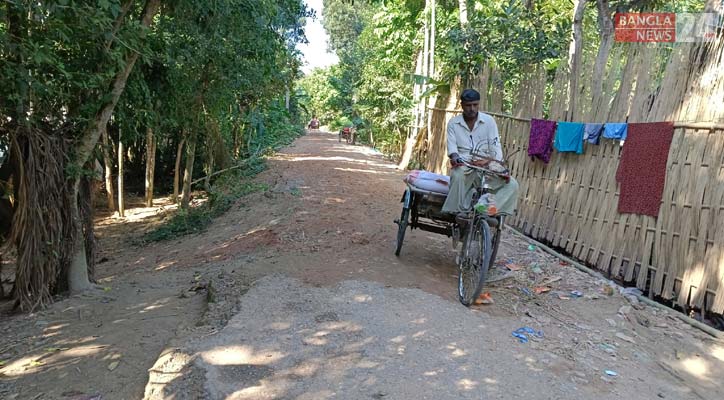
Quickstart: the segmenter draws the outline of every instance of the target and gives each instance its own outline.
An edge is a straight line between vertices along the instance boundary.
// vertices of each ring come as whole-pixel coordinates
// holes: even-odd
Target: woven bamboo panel
[[[618,214],[617,207],[619,194],[615,177],[621,149],[619,142],[603,139],[600,146],[586,143],[584,155],[554,153],[548,166],[527,157],[529,122],[496,115],[506,155],[514,153],[509,161],[512,172],[521,185],[517,215],[508,221],[526,234],[562,250],[583,262],[613,277],[622,279],[682,305],[687,304],[720,313],[724,311],[724,190],[724,130],[675,128],[667,166],[667,174],[660,212],[658,218],[629,214]]]

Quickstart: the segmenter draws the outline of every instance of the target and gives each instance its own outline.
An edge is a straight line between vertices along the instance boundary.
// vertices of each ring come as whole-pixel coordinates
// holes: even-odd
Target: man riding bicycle
[[[462,164],[472,161],[474,149],[483,152],[482,157],[503,162],[503,152],[496,122],[490,115],[479,112],[480,94],[472,89],[467,89],[462,92],[460,99],[463,113],[452,118],[447,125],[447,145],[448,153],[452,166],[449,193],[443,206],[442,211],[455,214],[466,213],[472,211],[471,204],[475,189],[480,183],[478,172]],[[495,196],[498,215],[511,215],[516,211],[518,192],[518,182],[512,177],[506,179],[496,176],[486,177],[486,182]]]
[[[319,127],[319,121],[316,116],[313,116],[313,117],[309,123],[308,125],[308,129],[318,129]]]

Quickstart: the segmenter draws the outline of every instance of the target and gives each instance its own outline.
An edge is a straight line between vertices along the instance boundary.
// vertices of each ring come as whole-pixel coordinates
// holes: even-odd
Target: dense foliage
[[[502,111],[513,112],[516,91],[526,80],[526,68],[536,65],[543,67],[549,77],[545,95],[549,102],[556,70],[566,59],[572,34],[573,2],[569,0],[436,0],[391,0],[385,1],[363,0],[324,0],[324,25],[330,37],[330,47],[340,58],[339,64],[325,69],[316,70],[300,81],[307,103],[334,129],[347,124],[355,124],[363,133],[362,138],[394,157],[401,156],[403,142],[413,129],[414,83],[426,83],[424,96],[446,91],[452,82],[462,78],[463,85],[470,78],[483,74],[483,70],[495,71],[495,81],[490,84],[500,89]],[[584,18],[584,55],[589,61],[596,58],[600,36],[597,7],[604,3],[612,19],[614,12],[664,11],[695,12],[701,9],[703,2],[698,0],[672,2],[667,0],[599,0],[587,2]],[[433,7],[435,11],[435,63],[434,70],[424,76],[416,74],[416,63],[423,54],[426,30],[431,23]]]
[[[303,132],[294,86],[300,63],[296,44],[305,40],[303,28],[305,19],[312,16],[302,0],[221,0],[215,1],[109,0],[86,2],[70,0],[18,1],[0,3],[0,149],[4,153],[0,177],[0,196],[14,214],[10,237],[19,257],[15,294],[22,308],[31,309],[48,302],[52,294],[74,285],[67,277],[75,272],[77,288],[86,287],[88,279],[76,267],[87,262],[76,255],[92,243],[92,223],[81,229],[80,220],[89,216],[78,208],[80,182],[96,174],[93,164],[98,161],[115,173],[124,159],[124,174],[130,190],[140,192],[149,185],[146,166],[158,171],[155,175],[163,193],[170,193],[179,145],[184,147],[182,164],[187,174],[181,205],[186,207],[191,180],[257,156]],[[225,196],[219,184],[210,196],[219,204],[231,194],[243,194],[247,189],[230,189]],[[92,275],[92,260],[87,261]]]
[[[420,81],[437,83],[427,95],[434,93],[434,88],[446,87],[457,76],[469,76],[477,74],[483,64],[505,72],[504,81],[515,83],[525,66],[534,63],[549,63],[552,71],[562,51],[566,50],[570,29],[570,1],[551,0],[528,3],[516,0],[468,2],[468,25],[460,26],[458,1],[436,1],[436,52],[438,63],[434,73],[424,77],[414,75],[416,62],[423,49],[425,19],[430,22],[431,4],[429,0],[366,1],[324,0],[324,24],[330,36],[330,46],[340,58],[339,65],[316,71],[303,79],[300,84],[310,98],[309,102],[327,121],[332,128],[352,122],[365,133],[361,136],[391,155],[399,156],[404,140],[413,124],[412,111],[414,105],[413,84]]]

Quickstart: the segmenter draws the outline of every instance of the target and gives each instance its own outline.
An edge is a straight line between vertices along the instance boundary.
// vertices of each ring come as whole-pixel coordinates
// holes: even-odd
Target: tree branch
[[[125,88],[127,80],[139,56],[139,52],[132,52],[127,56],[125,67],[115,76],[111,85],[111,94],[110,98],[100,109],[93,120],[91,124],[79,140],[77,144],[75,160],[79,165],[83,165],[88,159],[99,139],[101,135],[105,130],[111,115],[119,99]],[[147,29],[153,23],[153,18],[160,8],[160,0],[147,0],[141,18],[141,25]]]
[[[121,11],[119,15],[114,22],[113,29],[109,38],[108,38],[104,47],[107,53],[109,51],[112,44],[123,22],[131,7],[134,3],[134,0],[128,0],[122,5]]]

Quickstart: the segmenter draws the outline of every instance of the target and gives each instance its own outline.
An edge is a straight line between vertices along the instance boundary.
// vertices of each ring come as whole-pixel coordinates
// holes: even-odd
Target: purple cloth
[[[528,154],[532,159],[539,158],[546,164],[549,162],[551,153],[553,148],[553,141],[556,130],[557,122],[537,119],[532,119],[531,122],[530,136],[529,141]]]

